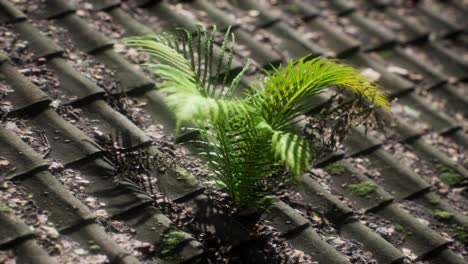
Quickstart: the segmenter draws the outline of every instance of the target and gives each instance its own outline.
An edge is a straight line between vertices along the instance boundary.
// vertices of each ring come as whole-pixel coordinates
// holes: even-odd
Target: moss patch
[[[354,194],[360,196],[365,196],[375,191],[377,187],[375,183],[372,181],[370,180],[359,183],[353,184],[348,185],[347,188]]]
[[[97,245],[92,245],[89,247],[90,251],[95,252],[97,252],[101,250],[101,247]]]
[[[186,182],[190,184],[196,184],[198,180],[195,176],[185,170],[180,168],[176,168],[176,172],[177,178],[175,179]]]
[[[434,211],[433,212],[433,216],[438,220],[442,221],[446,221],[452,218],[453,216],[453,214],[449,212],[440,210],[436,210]]]
[[[342,162],[338,161],[339,162],[335,162],[326,166],[325,169],[327,172],[333,175],[341,175],[345,173],[346,171],[346,169]]]
[[[268,211],[275,205],[278,200],[278,198],[274,196],[270,195],[266,195],[266,196],[261,198],[258,205],[257,206],[259,210],[264,211]]]
[[[463,179],[463,175],[462,177],[460,174],[452,172],[445,172],[440,175],[440,177],[441,181],[447,185],[451,187],[456,185],[460,183]]]
[[[453,237],[455,239],[463,243],[468,243],[468,230],[464,229],[462,226],[456,225],[452,225],[450,228],[449,232]]]
[[[404,232],[405,230],[403,226],[399,224],[394,224],[394,229],[398,232]]]
[[[403,226],[400,224],[397,223],[393,225],[394,228],[396,232],[397,232],[402,236],[400,237],[404,240],[407,236],[411,235],[411,232],[407,231],[404,226]]]
[[[9,207],[5,206],[0,206],[0,213],[8,214],[13,212],[12,211]]]
[[[463,176],[456,172],[451,168],[444,164],[438,163],[436,165],[436,169],[440,174],[440,178],[442,182],[451,187],[456,185],[460,183],[463,179]]]
[[[174,257],[174,250],[180,243],[184,242],[187,238],[185,233],[184,232],[176,231],[171,231],[163,236],[162,247],[161,251],[159,252],[161,257],[162,257],[167,260],[168,259],[173,259]]]

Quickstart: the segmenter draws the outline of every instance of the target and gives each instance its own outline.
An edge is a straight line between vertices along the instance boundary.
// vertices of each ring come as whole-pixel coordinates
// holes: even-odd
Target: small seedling
[[[226,191],[234,202],[241,206],[261,206],[269,192],[276,184],[281,170],[285,170],[299,182],[303,173],[309,166],[312,159],[320,154],[315,152],[315,144],[326,146],[335,145],[344,138],[349,128],[369,121],[375,106],[389,109],[389,104],[386,95],[376,84],[369,80],[352,67],[340,64],[333,60],[305,57],[278,68],[272,67],[271,71],[264,70],[265,77],[243,88],[243,96],[238,96],[240,83],[250,66],[249,60],[233,79],[228,78],[234,56],[234,34],[228,29],[222,42],[219,54],[214,54],[213,47],[215,41],[216,27],[210,32],[198,25],[196,32],[190,32],[184,29],[177,30],[173,33],[166,33],[127,38],[123,40],[126,45],[137,48],[139,52],[146,53],[151,59],[144,65],[162,80],[159,90],[166,94],[165,101],[176,117],[176,134],[183,130],[199,134],[190,142],[201,147],[199,154],[206,159],[221,188]],[[331,87],[338,87],[337,93],[346,94],[346,100],[331,100],[328,111],[320,112],[325,116],[334,114],[333,122],[322,117],[316,124],[320,126],[315,135],[321,137],[314,142],[298,134],[295,126],[299,118],[312,106],[306,100],[325,91]],[[334,124],[331,138],[326,140],[322,133],[330,122]]]
[[[372,181],[370,180],[359,183],[353,184],[348,185],[347,188],[354,194],[360,196],[365,196],[375,191],[377,187],[375,183]]]

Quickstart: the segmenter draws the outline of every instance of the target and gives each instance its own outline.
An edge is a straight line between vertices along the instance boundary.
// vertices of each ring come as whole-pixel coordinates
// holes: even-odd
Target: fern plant
[[[176,134],[183,128],[198,132],[199,136],[194,142],[201,147],[200,154],[205,157],[217,179],[217,183],[227,192],[235,203],[242,206],[260,206],[267,195],[277,171],[285,170],[298,180],[311,161],[318,154],[313,151],[313,143],[296,132],[295,125],[299,117],[311,106],[306,103],[307,98],[321,93],[334,86],[350,92],[355,100],[353,105],[359,104],[363,109],[371,104],[388,109],[388,100],[382,90],[351,67],[339,64],[335,61],[318,58],[313,59],[303,58],[297,61],[292,61],[282,68],[274,68],[271,72],[265,71],[265,78],[245,89],[242,97],[233,96],[249,66],[249,61],[231,81],[226,74],[230,69],[234,54],[235,36],[228,29],[221,43],[220,54],[213,54],[213,47],[216,41],[216,27],[209,31],[199,25],[194,33],[181,28],[174,32],[126,38],[122,41],[127,45],[136,48],[141,52],[148,54],[150,58],[145,64],[155,75],[162,79],[160,90],[168,95],[165,100],[176,116]],[[363,122],[362,112],[350,112],[343,116],[346,123],[356,125]]]

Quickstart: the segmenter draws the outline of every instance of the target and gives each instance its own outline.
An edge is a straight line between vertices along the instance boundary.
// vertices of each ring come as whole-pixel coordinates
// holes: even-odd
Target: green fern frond
[[[228,87],[224,88],[227,78],[227,74],[221,74],[229,69],[232,61],[234,36],[230,32],[230,28],[225,35],[220,53],[215,62],[213,54],[213,50],[216,28],[212,28],[210,35],[202,26],[198,26],[195,38],[187,30],[179,29],[174,33],[165,33],[126,38],[122,40],[127,46],[136,47],[138,51],[149,55],[152,59],[144,65],[163,81],[159,90],[168,94],[165,100],[168,105],[175,113],[177,119],[176,126],[178,133],[183,123],[194,124],[198,126],[202,125],[209,120],[215,122],[221,115],[227,115],[235,109],[244,111],[246,104],[237,99],[231,99],[233,94],[250,63],[249,61]],[[226,58],[226,48],[231,39],[231,46]],[[226,68],[222,69],[223,61],[227,60]]]
[[[293,61],[281,69],[274,68],[272,74],[265,71],[266,78],[262,80],[260,87],[253,87],[253,92],[250,96],[256,104],[263,116],[274,129],[279,129],[286,126],[307,108],[304,104],[304,99],[318,94],[333,86],[338,86],[350,90],[357,96],[362,96],[368,99],[371,103],[384,108],[388,108],[389,104],[386,96],[382,90],[374,83],[368,80],[352,67],[343,65],[336,63],[332,60],[327,60],[320,58],[305,60],[308,58],[303,58],[295,62]]]
[[[283,165],[286,169],[294,174],[299,181],[300,178],[305,169],[309,168],[309,163],[311,159],[311,147],[309,142],[305,138],[294,133],[279,131],[274,131],[272,138],[272,149],[274,152],[275,158],[281,161]]]
[[[156,60],[158,64],[170,65],[187,75],[195,78],[194,70],[190,62],[180,53],[169,45],[167,44],[169,39],[171,35],[167,34],[156,35],[155,34],[135,37],[131,37],[122,39],[122,42],[126,45],[132,47],[136,47],[139,52],[150,55],[154,59]]]
[[[277,170],[278,166],[274,162],[271,153],[267,151],[270,146],[268,140],[266,140],[267,134],[263,131],[256,129],[257,121],[255,116],[248,112],[243,111],[238,113],[230,118],[226,118],[203,128],[199,129],[203,144],[202,156],[204,156],[212,168],[212,170],[222,182],[221,186],[225,186],[230,196],[235,203],[246,206],[253,206],[261,197],[259,191],[260,187],[260,181]]]
[[[300,180],[302,174],[310,165],[309,163],[312,156],[312,147],[307,139],[292,132],[286,131],[273,130],[271,126],[264,121],[263,121],[257,125],[257,129],[263,129],[268,132],[271,138],[270,141],[271,150],[274,160],[279,162],[290,172],[295,176],[297,180]]]
[[[147,67],[152,70],[155,74],[159,75],[161,79],[165,80],[160,86],[160,91],[167,94],[165,101],[169,108],[173,110],[176,116],[176,131],[179,132],[183,123],[199,125],[203,125],[208,121],[216,122],[220,116],[227,115],[234,111],[247,111],[248,106],[241,100],[236,98],[226,99],[220,99],[208,97],[201,92],[193,78],[188,75],[169,65],[148,63]]]

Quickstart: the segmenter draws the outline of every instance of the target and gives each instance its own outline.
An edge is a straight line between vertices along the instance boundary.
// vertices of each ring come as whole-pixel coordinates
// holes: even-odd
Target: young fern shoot
[[[177,132],[183,127],[199,132],[199,136],[196,142],[201,148],[199,154],[206,159],[219,184],[230,196],[235,203],[241,206],[254,206],[261,207],[276,174],[280,170],[284,169],[298,180],[317,154],[313,151],[316,142],[312,142],[296,132],[295,125],[298,118],[312,106],[306,103],[306,99],[319,94],[334,86],[350,91],[352,96],[359,99],[354,102],[362,106],[373,105],[387,109],[389,105],[387,98],[380,88],[351,67],[339,64],[335,61],[321,58],[310,59],[306,57],[296,61],[292,61],[282,68],[273,68],[272,72],[265,71],[266,78],[259,80],[259,84],[248,87],[244,97],[235,97],[234,93],[249,66],[249,61],[231,81],[228,76],[234,55],[234,35],[228,29],[222,42],[220,53],[215,55],[212,48],[215,44],[216,28],[209,31],[198,25],[196,32],[191,33],[184,29],[179,29],[174,32],[127,38],[123,40],[125,44],[149,55],[151,59],[145,64],[155,75],[163,80],[159,90],[167,94],[165,100],[176,116]],[[364,119],[361,114],[350,111],[344,119],[347,125],[359,125]]]

